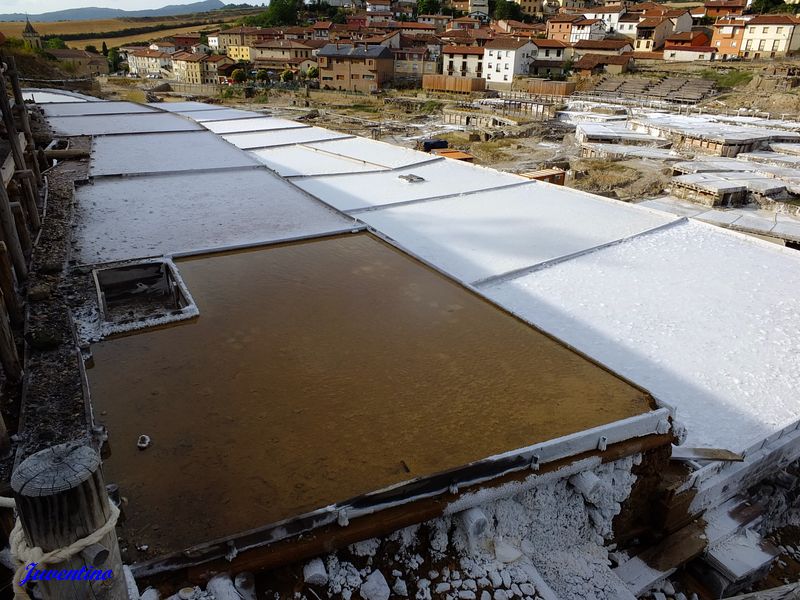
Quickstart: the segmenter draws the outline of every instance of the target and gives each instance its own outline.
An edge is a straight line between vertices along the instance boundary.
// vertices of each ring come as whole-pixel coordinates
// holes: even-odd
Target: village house
[[[704,4],[705,12],[705,16],[714,19],[721,17],[732,16],[738,16],[742,15],[748,4],[747,0],[707,0]]]
[[[587,19],[600,19],[605,23],[606,33],[614,33],[618,30],[620,18],[626,13],[626,7],[622,4],[616,4],[598,8],[588,9],[582,15]]]
[[[369,14],[369,12],[391,12],[391,0],[366,0],[366,10]]]
[[[109,67],[107,59],[103,55],[83,50],[73,49],[47,49],[46,53],[54,57],[63,69],[77,76],[84,77],[92,77],[102,75],[107,75],[109,72]]]
[[[510,20],[497,20],[492,23],[491,29],[498,33],[501,33],[531,37],[546,33],[546,25],[541,23],[525,23],[520,21]]]
[[[179,50],[187,51],[191,48],[202,43],[202,35],[195,33],[188,33],[186,34],[179,34],[170,36],[170,40],[174,43]]]
[[[522,13],[538,17],[543,15],[545,11],[545,0],[513,0],[519,5]]]
[[[207,34],[207,41],[208,45],[212,52],[219,52],[219,32],[215,32]]]
[[[664,45],[663,60],[670,62],[683,62],[712,61],[716,59],[716,49],[710,46],[701,47],[681,46],[672,46],[668,43]]]
[[[606,34],[606,26],[604,21],[600,19],[582,19],[572,23],[571,28],[569,42],[573,44],[581,40],[599,40],[604,38]]]
[[[673,25],[669,18],[663,17],[648,17],[641,21],[637,26],[636,36],[634,48],[634,52],[650,52],[658,50],[662,48],[665,40],[673,31]]]
[[[455,30],[478,29],[482,26],[480,19],[475,19],[471,17],[466,16],[451,20],[448,25],[447,30]]]
[[[531,40],[515,38],[497,38],[485,44],[483,61],[485,65],[484,75],[489,89],[511,89],[513,81],[515,75],[530,75],[530,66],[533,61],[536,48]]]
[[[250,62],[252,59],[252,45],[231,45],[227,47],[227,56],[233,60],[239,62]]]
[[[260,42],[254,45],[251,49],[250,55],[256,69],[281,70],[306,71],[317,64],[312,47],[303,42],[296,40],[279,39]]]
[[[433,26],[436,32],[444,31],[452,18],[450,15],[433,15],[423,14],[417,16],[417,22]]]
[[[747,59],[771,58],[790,55],[800,49],[800,19],[791,15],[777,15],[760,15],[750,19],[743,33],[743,47],[741,56]]]
[[[557,15],[547,20],[547,30],[546,37],[549,39],[559,40],[565,42],[570,43],[572,27],[573,23],[585,20],[585,17],[578,15]]]
[[[643,18],[641,13],[628,12],[619,18],[617,29],[617,33],[618,33],[635,41],[636,35],[636,31],[638,24]]]
[[[174,78],[179,82],[193,84],[199,84],[203,83],[203,76],[202,61],[206,58],[206,54],[194,54],[180,51],[172,55],[172,69]]]
[[[573,47],[575,57],[579,59],[583,56],[590,53],[600,55],[621,55],[625,53],[629,53],[633,51],[633,46],[631,41],[626,39],[604,39],[602,40],[579,40]]]
[[[394,81],[395,85],[412,85],[417,86],[421,83],[423,75],[436,74],[439,72],[439,64],[436,56],[433,55],[426,46],[391,49],[394,59]]]
[[[276,37],[275,31],[253,27],[246,27],[242,26],[220,31],[218,35],[218,52],[227,53],[229,46],[248,47],[258,42],[268,39]]]
[[[628,71],[633,67],[633,58],[629,55],[614,56],[594,54],[586,54],[572,66],[575,73],[581,76],[586,77],[600,73],[606,73],[612,75],[618,75]]]
[[[331,21],[318,21],[312,25],[313,35],[314,39],[322,39],[326,40],[330,38],[330,31],[333,24]]]
[[[148,49],[134,51],[129,53],[127,61],[130,73],[139,76],[156,75],[160,75],[163,70],[171,70],[172,58],[170,54]]]
[[[206,58],[201,62],[203,84],[217,84],[222,82],[230,72],[236,62],[225,55],[216,54],[206,55]]]
[[[484,74],[483,65],[484,51],[483,47],[475,46],[463,46],[449,45],[442,48],[443,65],[442,68],[443,74],[457,77],[478,78],[483,78]]]
[[[153,42],[149,45],[149,49],[152,50],[171,54],[177,52],[179,49],[175,43],[169,40],[161,40]]]
[[[436,27],[431,24],[409,21],[394,21],[387,24],[384,29],[391,31],[398,31],[406,35],[421,34],[436,34]]]
[[[530,71],[531,75],[544,76],[563,74],[565,63],[570,60],[573,54],[573,50],[571,46],[565,42],[559,40],[545,39],[532,39],[531,42],[534,46],[533,54],[534,58],[531,64]]]
[[[373,46],[369,47],[361,46],[328,44],[319,51],[318,56],[321,86],[335,89],[368,93],[377,91],[384,85],[391,82],[394,72],[392,50],[383,46]]]
[[[740,56],[743,46],[744,31],[747,25],[747,20],[732,18],[721,18],[714,24],[711,42],[711,46],[715,49],[718,58],[727,59]]]

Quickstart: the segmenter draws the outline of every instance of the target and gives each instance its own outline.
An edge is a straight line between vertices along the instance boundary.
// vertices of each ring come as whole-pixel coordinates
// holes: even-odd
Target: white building
[[[161,74],[162,70],[171,70],[172,56],[168,53],[155,50],[146,49],[132,52],[128,54],[128,58],[129,72],[135,75],[144,76],[152,74]]]
[[[219,33],[214,33],[207,36],[207,42],[210,49],[214,52],[219,52]]]
[[[583,14],[586,19],[597,19],[602,20],[605,24],[607,33],[613,33],[618,31],[620,18],[626,13],[625,5],[609,5],[609,6],[594,8],[586,10]]]
[[[572,24],[570,35],[570,43],[573,44],[581,40],[599,40],[604,38],[606,34],[606,25],[604,21],[600,19],[583,19]]]
[[[498,38],[488,42],[484,47],[485,78],[487,83],[487,87],[497,89],[510,89],[515,75],[528,75],[537,49],[530,39]]]
[[[476,78],[482,78],[484,71],[483,66],[484,48],[476,46],[465,46],[449,45],[444,47],[442,51],[443,61],[443,74],[453,76]]]
[[[790,15],[759,15],[750,20],[744,30],[742,42],[742,57],[751,59],[768,58],[790,54],[800,49],[800,19]]]

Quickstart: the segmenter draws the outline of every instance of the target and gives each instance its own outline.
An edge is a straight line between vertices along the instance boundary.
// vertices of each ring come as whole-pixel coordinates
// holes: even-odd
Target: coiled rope
[[[120,514],[120,509],[109,500],[109,505],[111,513],[107,521],[95,531],[65,547],[59,548],[45,553],[40,547],[30,546],[27,540],[19,517],[17,517],[15,525],[9,537],[9,543],[12,556],[18,565],[13,578],[13,583],[15,598],[21,600],[30,600],[27,590],[21,583],[26,570],[26,566],[32,563],[37,563],[37,567],[41,568],[45,565],[54,565],[68,560],[88,547],[100,542],[106,535],[114,530]],[[16,508],[16,504],[13,498],[0,497],[0,508]]]

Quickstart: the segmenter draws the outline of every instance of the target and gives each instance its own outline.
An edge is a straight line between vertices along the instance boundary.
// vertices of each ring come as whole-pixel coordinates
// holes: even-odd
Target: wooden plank
[[[700,555],[706,549],[707,541],[705,534],[706,524],[701,520],[696,520],[685,527],[663,539],[660,543],[648,548],[640,554],[617,567],[614,572],[626,585],[633,594],[638,596],[650,589],[657,583],[667,577],[688,561]]]
[[[684,461],[695,460],[725,461],[732,462],[744,462],[744,455],[726,449],[708,448],[692,448],[677,446],[672,446],[672,452],[671,459]]]
[[[800,582],[791,584],[772,589],[753,592],[724,599],[725,600],[800,600]]]

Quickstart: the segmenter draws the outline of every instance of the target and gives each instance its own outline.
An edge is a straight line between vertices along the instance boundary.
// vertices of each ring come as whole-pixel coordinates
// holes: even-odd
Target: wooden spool
[[[111,512],[102,474],[100,457],[94,449],[78,442],[70,442],[42,450],[25,459],[13,473],[11,483],[20,520],[29,545],[40,547],[46,552],[65,547],[97,530],[107,522]],[[119,550],[116,532],[112,530],[96,546],[89,548],[67,560],[44,568],[58,570],[79,571],[83,568],[113,572],[113,576],[105,581],[69,580],[49,580],[36,583],[46,600],[59,600],[91,598],[101,600],[126,600],[128,596]]]

